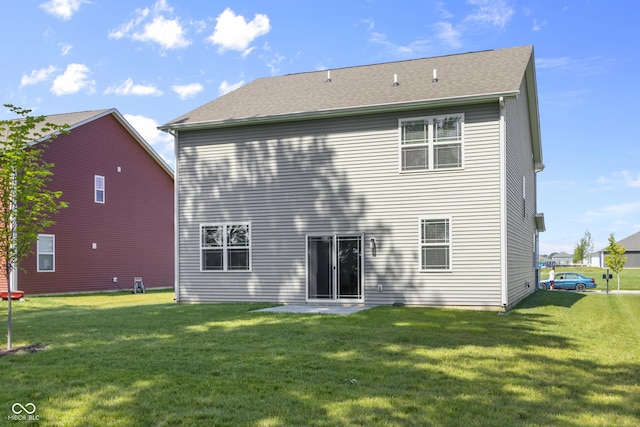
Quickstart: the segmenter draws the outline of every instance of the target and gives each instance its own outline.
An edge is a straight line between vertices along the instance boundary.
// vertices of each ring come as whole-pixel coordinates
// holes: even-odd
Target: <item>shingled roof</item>
[[[640,249],[640,232],[637,232],[617,242],[621,245],[627,250],[630,251],[639,251]]]
[[[192,129],[239,125],[257,122],[281,121],[343,115],[347,115],[459,103],[480,102],[518,95],[524,78],[530,79],[528,86],[531,108],[537,122],[538,114],[533,61],[533,46],[519,47],[352,67],[263,78],[251,82],[161,126],[162,130]],[[433,77],[437,73],[437,82]]]

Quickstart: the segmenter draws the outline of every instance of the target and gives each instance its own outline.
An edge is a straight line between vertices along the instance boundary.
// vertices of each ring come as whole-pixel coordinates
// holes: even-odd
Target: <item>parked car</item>
[[[554,285],[554,289],[572,289],[578,291],[583,291],[589,288],[596,288],[597,284],[593,278],[586,277],[580,274],[571,272],[557,272]],[[539,282],[539,289],[550,289],[550,284],[548,279]]]

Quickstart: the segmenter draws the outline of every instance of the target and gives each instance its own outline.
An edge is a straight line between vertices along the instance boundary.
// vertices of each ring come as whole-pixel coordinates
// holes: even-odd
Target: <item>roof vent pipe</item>
[[[327,70],[327,77],[326,82],[331,82],[331,75],[330,70]]]
[[[437,69],[433,69],[433,74],[432,83],[434,83],[438,81],[437,73]]]
[[[394,74],[394,79],[393,86],[397,86],[399,85],[398,80],[397,74]]]

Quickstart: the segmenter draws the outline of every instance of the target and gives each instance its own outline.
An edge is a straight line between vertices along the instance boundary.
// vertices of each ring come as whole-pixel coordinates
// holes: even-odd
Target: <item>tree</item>
[[[604,249],[608,253],[605,257],[605,263],[611,270],[617,274],[618,288],[618,292],[620,289],[620,273],[623,269],[627,259],[624,255],[626,251],[624,247],[615,241],[614,235],[615,234],[611,233],[608,239],[609,245]]]
[[[573,256],[573,264],[584,264],[584,261],[593,250],[593,242],[592,238],[591,233],[587,230],[584,235],[576,245]]]
[[[21,259],[33,252],[39,234],[55,223],[50,217],[68,205],[60,199],[63,193],[50,190],[47,186],[53,175],[52,169],[54,165],[43,160],[43,154],[47,141],[61,133],[67,133],[68,126],[46,123],[45,116],[30,116],[31,110],[24,109],[5,103],[6,108],[22,118],[13,120],[0,120],[0,267],[6,278],[9,292],[8,305],[8,320],[7,347],[11,350],[12,340],[12,314],[10,288],[11,274],[19,265]]]

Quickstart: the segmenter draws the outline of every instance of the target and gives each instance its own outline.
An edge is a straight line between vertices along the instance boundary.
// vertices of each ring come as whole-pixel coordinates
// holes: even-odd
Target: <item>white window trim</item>
[[[199,224],[198,231],[199,264],[200,272],[207,273],[219,273],[223,272],[236,273],[244,273],[252,271],[252,226],[251,222],[237,221],[236,222],[216,223],[203,223]],[[248,235],[249,243],[248,247],[249,251],[248,257],[249,264],[247,269],[228,269],[228,248],[226,236],[227,227],[234,225],[244,225],[248,226]],[[224,227],[223,236],[223,245],[221,248],[223,252],[223,269],[219,270],[205,270],[203,267],[203,251],[205,248],[202,244],[202,228],[206,226],[217,227]]]
[[[38,241],[42,237],[51,237],[53,241],[52,244],[53,249],[52,252],[41,252],[40,249],[39,241],[36,242],[37,253],[36,260],[36,272],[55,272],[55,235],[49,234],[38,234]],[[48,270],[40,270],[40,255],[52,255],[52,269]]]
[[[453,271],[453,247],[452,243],[453,237],[453,222],[451,216],[441,215],[432,215],[428,216],[422,216],[418,218],[418,271],[424,273],[436,273],[449,272]],[[448,246],[449,258],[449,266],[445,269],[422,269],[423,261],[423,254],[422,250],[423,246],[431,246],[428,244],[422,244],[422,224],[423,220],[447,220],[449,227],[448,243],[442,243],[434,244],[434,246]]]
[[[94,175],[94,202],[104,204],[106,199],[106,193],[105,189],[106,185],[106,181],[104,176],[96,175]],[[97,185],[98,178],[102,178],[102,188],[99,188],[98,183]],[[98,200],[98,191],[102,191],[102,201]]]
[[[399,172],[403,174],[408,173],[418,173],[442,171],[459,170],[465,168],[465,113],[450,113],[428,116],[423,116],[404,118],[398,119],[398,166]],[[403,170],[402,153],[403,153],[402,134],[402,126],[403,122],[415,121],[424,119],[428,124],[427,134],[428,160],[427,168],[423,169]],[[443,118],[452,116],[460,116],[462,121],[461,126],[461,137],[460,141],[447,141],[435,142],[434,131],[434,121]],[[435,168],[434,146],[439,145],[447,145],[453,143],[460,143],[461,153],[460,166],[456,167]],[[426,144],[410,144],[416,147],[424,146]]]

